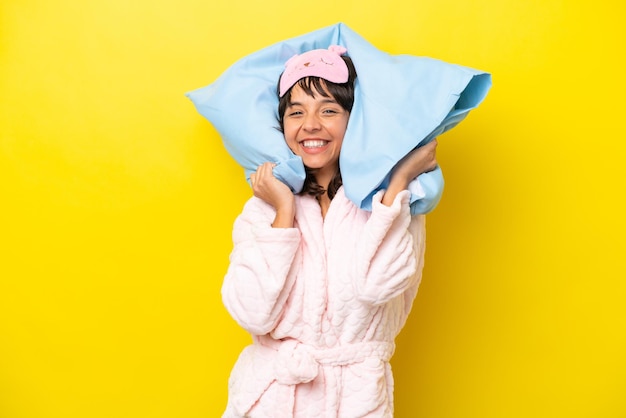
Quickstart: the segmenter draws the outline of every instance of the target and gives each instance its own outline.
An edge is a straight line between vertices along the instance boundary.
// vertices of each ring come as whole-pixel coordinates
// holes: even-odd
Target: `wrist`
[[[399,170],[392,173],[387,190],[395,190],[400,191],[408,188],[409,183],[416,177],[410,173],[406,170]]]
[[[276,215],[274,220],[271,227],[278,228],[292,228],[294,224],[295,212],[295,201],[294,203],[287,205],[282,206],[276,209]]]

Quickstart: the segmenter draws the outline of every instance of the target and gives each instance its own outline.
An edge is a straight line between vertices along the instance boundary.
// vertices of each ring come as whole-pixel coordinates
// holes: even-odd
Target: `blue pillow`
[[[247,180],[260,164],[269,161],[277,163],[273,173],[296,193],[302,189],[305,174],[302,160],[289,149],[277,127],[277,81],[284,68],[284,63],[295,54],[336,44],[346,47],[357,71],[354,102],[340,157],[340,163],[345,193],[355,204],[364,209],[371,210],[372,195],[387,185],[390,171],[399,160],[412,150],[457,125],[470,111],[481,103],[491,86],[491,77],[488,73],[430,58],[405,55],[391,55],[377,49],[342,22],[310,33],[275,44],[245,57],[231,66],[211,85],[186,93],[199,112],[212,123],[221,136],[227,150],[244,169]],[[427,213],[437,205],[443,189],[442,171],[438,168],[417,178],[424,192],[423,196],[414,195],[411,204],[412,213]]]

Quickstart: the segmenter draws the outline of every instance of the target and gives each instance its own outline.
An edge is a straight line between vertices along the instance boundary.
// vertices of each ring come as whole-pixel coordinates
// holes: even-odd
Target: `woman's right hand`
[[[276,211],[276,217],[272,225],[273,227],[292,228],[295,215],[295,198],[289,187],[275,177],[273,171],[275,164],[267,162],[258,167],[256,172],[251,174],[250,178],[254,195],[274,207]]]

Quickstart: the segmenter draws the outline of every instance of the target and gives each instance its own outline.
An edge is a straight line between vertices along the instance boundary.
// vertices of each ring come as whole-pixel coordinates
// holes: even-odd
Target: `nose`
[[[310,113],[305,116],[305,118],[303,122],[303,128],[307,131],[315,131],[320,129],[321,127],[321,123],[318,115],[314,113]]]

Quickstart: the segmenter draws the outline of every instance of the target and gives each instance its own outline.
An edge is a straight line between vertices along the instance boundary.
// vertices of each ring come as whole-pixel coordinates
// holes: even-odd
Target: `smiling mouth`
[[[319,148],[324,146],[328,144],[328,141],[320,140],[305,140],[300,143],[302,147],[309,148]]]

